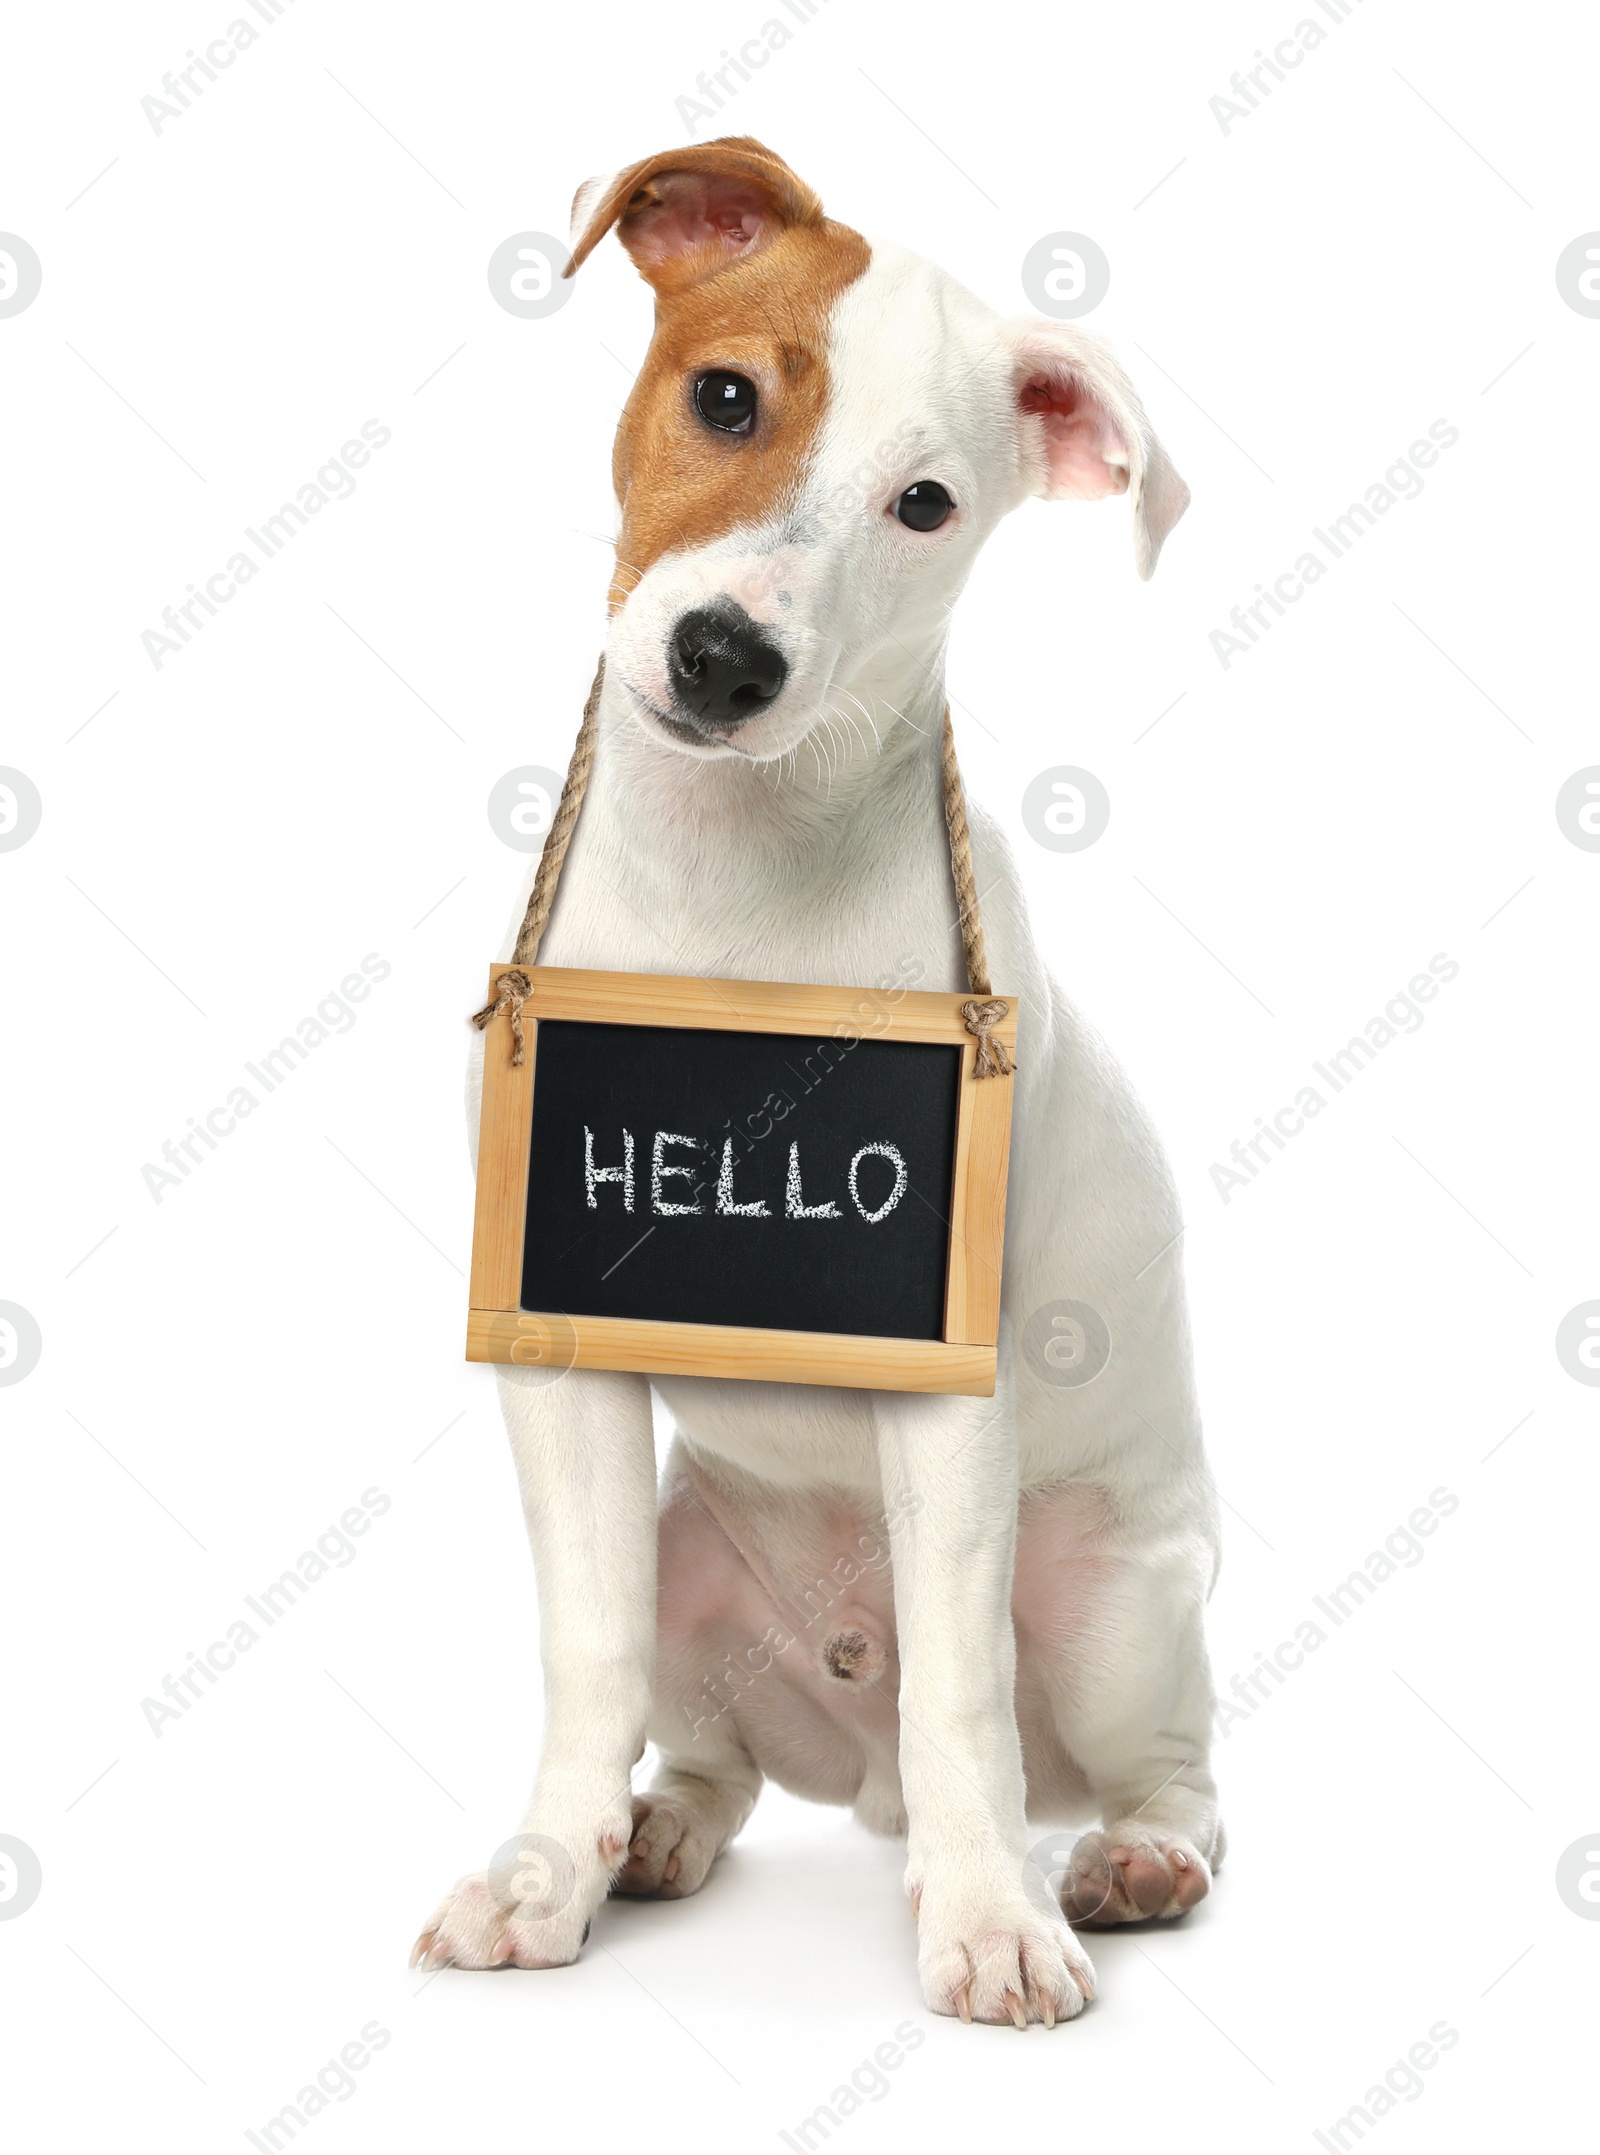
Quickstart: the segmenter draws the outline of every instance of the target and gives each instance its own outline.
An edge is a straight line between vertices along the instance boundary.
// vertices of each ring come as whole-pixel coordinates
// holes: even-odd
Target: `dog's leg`
[[[535,1561],[545,1696],[544,1737],[537,1777],[522,1829],[523,1855],[503,1876],[481,1873],[461,1881],[427,1923],[414,1954],[427,1965],[551,1967],[575,1960],[593,1915],[632,1839],[630,1770],[642,1753],[654,1668],[656,1524],[655,1470],[648,1382],[641,1376],[576,1370],[552,1385],[543,1373],[507,1367],[497,1371]]]
[[[1226,1846],[1209,1759],[1212,1691],[1202,1629],[1204,1583],[1191,1561],[1149,1554],[1118,1565],[1117,1590],[1121,1617],[1115,1635],[1097,1637],[1096,1652],[1074,1662],[1058,1721],[1061,1744],[1086,1776],[1105,1825],[1079,1840],[1064,1870],[1061,1902],[1070,1921],[1095,1927],[1183,1914],[1205,1897]]]
[[[881,1394],[875,1399],[881,1474],[891,1538],[900,1660],[901,1772],[909,1824],[907,1885],[919,1926],[919,1967],[926,2003],[938,2013],[1020,2026],[1075,2016],[1094,1989],[1091,1964],[1057,1910],[1042,1907],[1027,1888],[1024,1778],[1014,1701],[1016,1652],[1011,1607],[1018,1506],[1017,1437],[1005,1367],[994,1401]]]

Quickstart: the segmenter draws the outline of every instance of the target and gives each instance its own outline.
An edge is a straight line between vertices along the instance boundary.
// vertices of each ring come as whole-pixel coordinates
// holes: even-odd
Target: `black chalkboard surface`
[[[930,1043],[544,1019],[537,1026],[521,1287],[523,1310],[929,1340],[943,1339],[962,1048]]]

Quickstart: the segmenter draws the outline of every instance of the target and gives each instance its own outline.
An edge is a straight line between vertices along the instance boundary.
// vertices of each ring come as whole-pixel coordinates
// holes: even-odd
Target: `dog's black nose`
[[[705,731],[726,734],[761,715],[782,688],[789,672],[786,659],[757,622],[740,605],[725,599],[691,611],[680,618],[669,637],[668,670],[673,695]]]

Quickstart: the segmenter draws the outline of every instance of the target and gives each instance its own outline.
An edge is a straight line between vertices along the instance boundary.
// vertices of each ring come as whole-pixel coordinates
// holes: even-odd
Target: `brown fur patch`
[[[786,228],[748,255],[732,260],[699,281],[658,295],[656,332],[619,427],[613,458],[614,484],[623,515],[610,601],[613,612],[654,562],[671,549],[701,546],[735,526],[771,517],[793,499],[828,402],[827,337],[833,304],[870,262],[869,245],[851,229],[826,220]],[[695,379],[715,367],[748,375],[759,391],[756,420],[749,436],[720,435],[700,418],[692,402]]]
[[[793,498],[827,406],[827,328],[836,297],[868,267],[871,250],[858,233],[825,219],[819,197],[778,156],[752,137],[728,137],[654,154],[594,188],[566,275],[572,274],[611,227],[657,295],[656,331],[617,434],[612,471],[623,518],[610,602],[614,612],[652,564],[670,549],[700,546],[734,526],[768,518]],[[692,402],[695,381],[716,368],[746,374],[758,387],[757,415],[749,435],[719,433],[700,418]],[[591,191],[583,188],[574,207],[575,219]]]

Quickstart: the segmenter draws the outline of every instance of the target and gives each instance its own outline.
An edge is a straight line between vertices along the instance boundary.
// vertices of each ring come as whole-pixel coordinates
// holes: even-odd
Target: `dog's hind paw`
[[[1070,1923],[1087,1927],[1102,1927],[1154,1918],[1170,1919],[1184,1914],[1206,1896],[1211,1886],[1211,1868],[1195,1846],[1182,1836],[1129,1823],[1084,1835],[1075,1845],[1061,1887],[1062,1907]]]
[[[680,1898],[698,1891],[723,1843],[715,1822],[699,1815],[693,1805],[678,1797],[644,1793],[633,1798],[633,1836],[624,1865],[611,1882],[612,1894],[637,1897]]]

